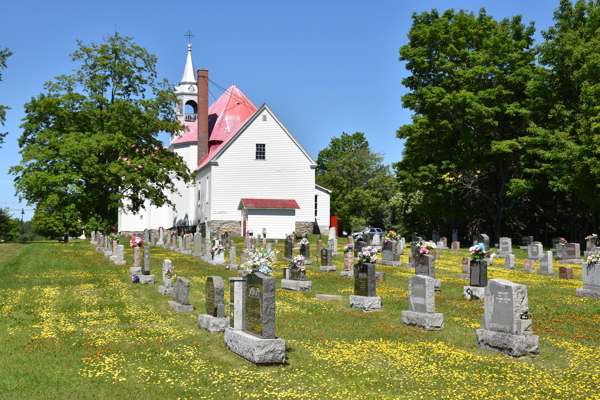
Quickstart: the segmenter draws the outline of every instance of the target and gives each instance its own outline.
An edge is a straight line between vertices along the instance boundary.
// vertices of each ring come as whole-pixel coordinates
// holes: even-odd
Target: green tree
[[[7,67],[6,60],[13,53],[7,48],[3,48],[5,49],[0,49],[0,71],[1,71]],[[6,110],[11,108],[6,106],[0,105],[0,123],[3,127],[6,120]],[[7,134],[7,132],[4,133],[0,132],[0,145],[2,145]],[[2,81],[2,75],[0,72],[0,82]]]
[[[383,227],[386,204],[394,193],[395,180],[388,167],[382,164],[383,159],[382,155],[372,151],[363,133],[357,132],[351,135],[343,132],[340,138],[333,137],[328,147],[320,151],[317,160],[316,183],[332,190],[331,201],[331,215],[340,216],[343,229],[348,230],[359,229],[368,224]]]
[[[45,84],[45,91],[25,105],[25,117],[22,125],[23,133],[19,140],[22,158],[20,165],[11,167],[10,172],[15,175],[17,193],[29,203],[45,209],[52,209],[60,215],[75,213],[84,226],[90,218],[103,221],[104,225],[116,225],[119,207],[134,213],[143,209],[146,200],[159,207],[165,204],[173,206],[166,193],[177,193],[174,180],[193,181],[193,176],[182,159],[164,147],[158,136],[159,132],[178,133],[183,129],[175,116],[176,95],[166,80],[158,83],[155,69],[156,57],[133,43],[131,38],[116,35],[105,38],[105,43],[87,46],[78,40],[78,48],[70,57],[81,65],[72,75],[62,75]]]
[[[19,220],[14,218],[11,216],[8,208],[0,208],[0,241],[11,241],[15,239],[19,234]]]
[[[554,14],[554,25],[541,33],[545,41],[536,47],[539,63],[545,67],[538,69],[535,78],[529,85],[529,93],[532,99],[531,109],[532,119],[529,136],[523,139],[526,149],[524,159],[526,176],[513,182],[512,189],[516,195],[538,191],[544,193],[546,198],[554,198],[563,203],[563,209],[571,218],[571,241],[582,240],[585,235],[589,213],[600,211],[600,62],[600,1],[578,1],[574,4],[567,0],[561,0],[560,5]],[[579,238],[576,234],[576,222],[580,214],[582,219]]]
[[[395,165],[404,194],[419,191],[423,193],[420,214],[429,216],[432,220],[424,222],[434,228],[442,213],[451,219],[466,218],[483,228],[494,238],[499,237],[512,210],[520,200],[510,195],[508,186],[512,179],[521,177],[520,157],[522,152],[521,138],[527,134],[528,120],[528,99],[526,88],[534,73],[535,54],[532,48],[534,25],[524,26],[519,16],[497,22],[481,8],[478,16],[462,11],[447,10],[441,15],[436,10],[412,15],[413,23],[408,35],[409,43],[400,48],[400,61],[404,61],[411,75],[401,81],[410,91],[402,97],[403,106],[413,111],[412,123],[398,128],[397,138],[405,139],[403,159]]]
[[[50,239],[54,239],[61,238],[67,232],[71,235],[79,235],[79,221],[78,217],[79,213],[75,209],[75,205],[69,205],[59,211],[47,210],[42,210],[40,207],[36,208],[32,221],[33,227],[36,233]]]

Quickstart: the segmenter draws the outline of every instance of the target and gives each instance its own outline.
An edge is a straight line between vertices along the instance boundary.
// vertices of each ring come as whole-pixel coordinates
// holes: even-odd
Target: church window
[[[264,144],[256,144],[256,159],[258,160],[262,160],[266,159],[266,145]]]
[[[264,114],[262,116],[262,121],[267,121],[267,116],[268,115]]]
[[[208,205],[209,201],[209,178],[207,175],[206,180],[206,202]]]
[[[315,202],[314,206],[315,210],[315,217],[317,217],[317,213],[318,203],[317,198],[318,200],[318,195],[315,195]]]

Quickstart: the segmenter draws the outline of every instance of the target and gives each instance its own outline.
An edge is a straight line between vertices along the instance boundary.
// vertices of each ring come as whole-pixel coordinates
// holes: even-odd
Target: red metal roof
[[[235,85],[233,85],[225,92],[210,106],[208,111],[209,117],[209,151],[207,156],[198,162],[198,167],[202,166],[209,162],[218,151],[239,129],[244,124],[247,119],[253,115],[257,108]],[[189,129],[171,143],[175,144],[197,141],[197,122],[186,122],[181,123]]]
[[[240,209],[242,205],[245,208],[255,208],[278,209],[298,209],[300,208],[295,200],[279,199],[241,199],[240,205]]]

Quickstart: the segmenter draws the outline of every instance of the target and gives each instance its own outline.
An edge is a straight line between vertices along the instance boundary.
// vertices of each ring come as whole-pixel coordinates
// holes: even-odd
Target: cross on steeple
[[[188,43],[191,43],[191,38],[195,37],[195,35],[190,31],[192,30],[188,30],[188,31],[184,36],[188,37]]]

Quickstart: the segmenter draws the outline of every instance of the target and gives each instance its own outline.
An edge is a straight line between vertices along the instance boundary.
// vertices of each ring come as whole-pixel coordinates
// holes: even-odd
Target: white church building
[[[176,209],[165,206],[158,208],[146,202],[144,210],[137,214],[119,213],[118,228],[124,235],[147,230],[178,228],[187,231],[195,231],[197,226],[204,232],[209,229],[211,235],[217,235],[226,229],[234,235],[245,235],[250,229],[256,235],[266,231],[267,238],[282,238],[291,233],[327,233],[330,222],[330,197],[331,191],[315,183],[316,163],[296,138],[292,135],[266,103],[258,108],[233,84],[209,107],[208,70],[195,70],[192,60],[191,44],[189,45],[183,76],[176,91],[179,102],[176,110],[178,118],[186,130],[179,135],[171,137],[168,149],[179,154],[196,175],[195,184],[189,187],[180,181],[175,182],[180,193],[168,194]]]

